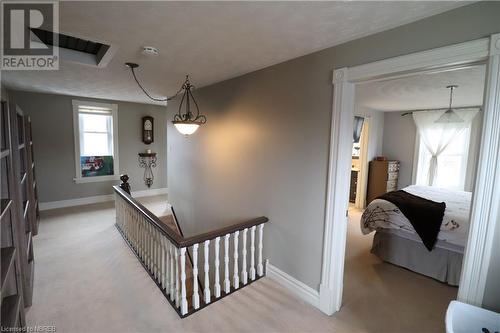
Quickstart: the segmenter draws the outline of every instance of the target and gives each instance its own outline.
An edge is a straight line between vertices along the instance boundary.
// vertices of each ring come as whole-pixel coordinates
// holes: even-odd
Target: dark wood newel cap
[[[130,195],[131,193],[131,188],[129,182],[128,184],[129,177],[127,174],[124,174],[120,175],[120,180],[123,182],[120,184],[120,188],[121,188]]]

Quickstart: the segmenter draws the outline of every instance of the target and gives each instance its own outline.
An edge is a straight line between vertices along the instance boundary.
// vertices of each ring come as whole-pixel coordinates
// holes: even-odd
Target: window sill
[[[99,176],[80,178],[75,178],[73,179],[75,183],[79,184],[80,183],[90,183],[95,182],[114,181],[119,180],[119,176],[117,175],[112,175],[108,176]]]

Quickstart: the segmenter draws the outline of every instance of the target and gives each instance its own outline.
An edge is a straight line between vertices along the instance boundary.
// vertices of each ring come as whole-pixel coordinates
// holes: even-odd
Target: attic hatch
[[[110,59],[103,61],[109,53],[110,45],[109,45],[94,41],[54,32],[36,28],[31,28],[31,39],[36,42],[40,42],[46,45],[59,47],[60,55],[61,59],[74,62],[101,67],[105,66]],[[54,39],[59,42],[54,43]]]

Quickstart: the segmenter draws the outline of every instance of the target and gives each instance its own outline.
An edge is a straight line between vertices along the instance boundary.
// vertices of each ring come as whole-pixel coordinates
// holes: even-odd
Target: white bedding
[[[466,242],[469,224],[471,197],[471,192],[457,191],[433,187],[413,185],[402,189],[411,194],[433,201],[446,203],[446,207],[440,231],[438,235],[438,239],[455,245],[464,246]],[[361,229],[363,234],[367,234],[379,228],[386,229],[395,229],[416,234],[414,229],[410,222],[400,211],[395,205],[385,200],[377,199],[370,203],[364,212],[361,219]]]

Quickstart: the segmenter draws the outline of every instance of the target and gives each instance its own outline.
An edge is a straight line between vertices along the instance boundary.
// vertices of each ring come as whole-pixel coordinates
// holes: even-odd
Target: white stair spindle
[[[134,221],[135,219],[134,212],[132,212],[132,213],[129,220],[128,233],[128,237],[131,244],[133,244],[133,231],[132,233]]]
[[[263,267],[262,260],[263,240],[263,230],[264,224],[260,224],[259,227],[259,234],[258,253],[258,258],[257,273],[259,276],[263,276]]]
[[[170,241],[167,239],[166,238],[165,249],[166,262],[165,265],[165,289],[167,294],[169,294],[170,288],[170,279],[169,281],[170,273],[170,260],[171,260],[169,252],[170,252]]]
[[[145,227],[143,219],[140,220],[141,228],[141,236],[140,234],[141,240],[140,239],[141,244],[141,258],[144,263],[145,261]]]
[[[193,307],[194,309],[198,309],[200,305],[199,302],[198,278],[198,250],[199,244],[194,244],[193,247],[193,290],[192,301]]]
[[[150,270],[150,226],[148,222],[147,221],[145,222],[146,228],[146,239],[145,237],[146,243],[146,265]]]
[[[165,276],[166,272],[165,269],[166,265],[165,246],[166,237],[165,237],[162,235],[160,239],[161,250],[160,254],[161,254],[160,258],[161,266],[161,287],[163,291],[165,289],[166,281]]]
[[[239,280],[238,261],[238,243],[239,231],[234,232],[234,261],[233,265],[234,269],[233,280],[233,287],[236,289],[240,288],[239,287]]]
[[[209,248],[210,240],[206,240],[204,243],[204,274],[205,278],[204,283],[204,301],[206,304],[210,303],[210,292],[209,271]]]
[[[143,249],[144,257],[143,259],[147,266],[148,256],[147,248],[148,244],[147,240],[148,228],[148,224],[144,218],[143,219]]]
[[[136,216],[134,230],[134,234],[135,248],[137,252],[139,248],[138,238],[139,234],[139,218],[140,217]]]
[[[141,223],[139,218],[137,221],[137,251],[139,258],[141,258],[142,260],[141,249]]]
[[[181,314],[184,315],[187,313],[188,309],[188,305],[186,297],[186,283],[185,262],[185,256],[186,248],[181,248],[180,251],[180,259],[181,271],[180,275],[181,291],[181,300],[180,302]]]
[[[242,242],[242,270],[241,274],[242,278],[242,283],[243,285],[247,284],[248,280],[247,267],[247,248],[246,250],[247,244],[247,236],[248,228],[243,229]]]
[[[157,229],[153,226],[152,232],[153,230],[152,237],[152,242],[153,260],[153,267],[152,265],[153,271],[153,276],[156,280],[157,278],[157,250],[156,252],[157,246],[156,247],[157,240]]]
[[[159,229],[156,229],[156,263],[157,281],[160,282],[161,282],[161,240],[160,242],[161,232],[160,233]]]
[[[220,237],[216,237],[215,240],[215,273],[214,292],[214,296],[218,299],[221,295],[220,280],[219,273],[219,268],[220,264],[219,259],[219,253]]]
[[[156,280],[159,280],[159,249],[158,244],[159,244],[158,240],[159,236],[159,231],[156,227],[155,229],[154,238],[154,245],[155,263],[155,274]]]
[[[158,246],[159,252],[159,281],[162,287],[163,290],[164,288],[164,268],[165,260],[163,251],[164,249],[164,236],[161,232],[160,234]]]
[[[136,212],[134,211],[133,215],[132,213],[131,226],[131,241],[133,249],[137,248],[136,247],[135,236],[135,227],[137,223],[137,219],[138,219]]]
[[[226,234],[225,236],[224,249],[224,268],[225,266],[224,275],[224,290],[226,294],[230,292],[229,268],[229,250],[230,234]]]
[[[172,244],[170,244],[170,252],[169,250],[170,258],[169,257],[170,265],[170,300],[173,301],[174,301],[175,297],[175,284],[174,280],[175,270],[174,272],[175,260],[174,245]]]
[[[143,252],[143,261],[147,266],[147,225],[144,219],[142,217],[141,221],[142,220],[141,222],[143,226],[142,236]]]
[[[133,250],[134,248],[135,250],[135,228],[137,216],[136,217],[135,211],[132,215],[130,230],[130,238]]]
[[[255,280],[255,272],[256,274],[255,267],[255,234],[256,226],[252,226],[251,229],[251,233],[250,252],[250,270],[249,268],[250,278],[251,280]]]
[[[148,233],[147,237],[148,247],[147,253],[148,251],[148,265],[149,271],[151,271],[152,263],[152,253],[151,248],[152,250],[151,241],[151,229],[152,229],[151,225],[147,222],[146,222],[148,226]]]
[[[151,236],[151,271],[154,277],[156,276],[155,269],[155,227],[150,224]]]
[[[180,306],[180,294],[179,275],[179,251],[177,247],[174,248],[175,260],[175,304],[177,308]]]
[[[147,239],[148,233],[148,224],[144,218],[143,219],[143,244],[144,250],[143,248],[144,255],[144,259],[143,259],[147,266],[148,256],[148,237]]]

